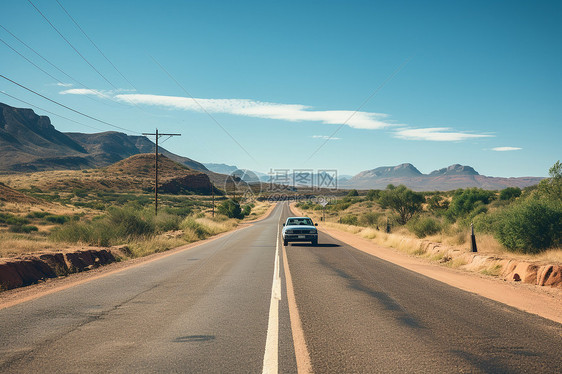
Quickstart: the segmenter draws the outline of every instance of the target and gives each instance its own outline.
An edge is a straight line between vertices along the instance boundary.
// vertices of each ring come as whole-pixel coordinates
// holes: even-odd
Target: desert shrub
[[[253,204],[247,204],[243,207],[242,212],[243,216],[247,216],[250,215]]]
[[[550,178],[545,179],[540,182],[536,189],[535,193],[539,196],[546,199],[553,200],[562,201],[562,164],[558,160],[549,170]]]
[[[508,187],[500,191],[500,200],[512,200],[520,196],[522,192],[520,188],[516,187]]]
[[[72,221],[53,231],[50,236],[51,240],[69,242],[78,242],[101,246],[120,244],[128,240],[136,238],[145,237],[154,234],[155,230],[154,220],[143,217],[141,211],[130,208],[113,208],[109,209],[107,214],[97,219],[90,222],[78,222]]]
[[[383,214],[379,212],[369,212],[365,213],[359,217],[359,224],[363,226],[374,226],[378,224],[379,219]]]
[[[355,189],[353,189],[349,191],[346,196],[349,197],[358,197],[359,195],[358,191]]]
[[[192,207],[186,206],[182,206],[180,207],[166,207],[165,210],[168,214],[176,215],[181,217],[185,217],[193,213],[193,211]]]
[[[188,236],[191,232],[195,234],[196,238],[192,239],[203,239],[210,235],[206,227],[202,224],[196,221],[196,219],[192,216],[186,218],[181,222],[180,227]]]
[[[494,235],[500,243],[510,250],[526,253],[538,253],[550,247],[562,245],[562,204],[557,201],[542,200],[531,198],[519,204],[512,205],[500,212],[497,221],[494,225]]]
[[[9,225],[14,225],[19,226],[27,224],[31,223],[30,222],[27,218],[16,216],[12,214],[8,213],[0,213],[0,223],[3,223]]]
[[[447,217],[454,221],[459,218],[467,215],[480,205],[490,203],[494,196],[494,192],[476,188],[470,188],[466,189],[460,189],[455,191],[451,202],[447,211]]]
[[[427,199],[428,207],[428,209],[432,212],[436,214],[441,214],[448,209],[449,205],[449,201],[444,199],[443,195],[436,194]]]
[[[383,208],[389,208],[396,212],[399,216],[398,223],[403,225],[416,213],[422,210],[422,205],[425,201],[424,196],[420,193],[415,192],[402,185],[396,187],[389,185],[386,190],[380,192],[379,202]]]
[[[48,215],[50,215],[50,213],[41,211],[42,212],[34,211],[36,212],[31,212],[26,215],[26,218],[31,218],[29,219],[37,218],[41,219]]]
[[[88,191],[82,188],[77,188],[72,190],[73,194],[77,197],[83,198],[88,196]]]
[[[339,220],[340,223],[344,224],[353,225],[357,225],[358,223],[358,217],[354,215],[345,215],[347,216],[342,216]]]
[[[412,232],[418,237],[421,238],[425,237],[429,235],[433,235],[441,231],[441,224],[435,219],[431,217],[425,216],[421,216],[410,220],[407,225],[408,229]]]
[[[72,218],[66,215],[48,215],[44,217],[47,222],[59,224],[63,224],[69,221]]]
[[[169,231],[178,230],[180,226],[181,217],[177,215],[170,214],[165,212],[162,212],[153,218],[156,232],[164,232]]]
[[[380,194],[380,190],[369,190],[366,195],[366,199],[372,201],[373,201],[378,199]]]
[[[33,231],[38,231],[38,228],[35,226],[31,225],[19,224],[15,224],[17,225],[12,225],[9,227],[9,231],[11,232],[18,233],[30,233]]]
[[[220,214],[226,215],[227,217],[232,218],[237,218],[239,219],[243,218],[242,210],[238,201],[233,199],[228,199],[223,202],[218,206],[217,211]]]

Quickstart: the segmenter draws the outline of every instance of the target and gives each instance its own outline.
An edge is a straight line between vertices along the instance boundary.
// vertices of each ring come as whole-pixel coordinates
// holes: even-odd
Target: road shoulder
[[[444,267],[398,252],[393,249],[380,246],[366,239],[355,236],[354,234],[327,227],[318,227],[321,231],[361,251],[398,265],[407,269],[466,291],[471,292],[516,308],[562,324],[562,292],[557,289],[541,290],[536,286],[517,283],[512,283],[474,273]]]

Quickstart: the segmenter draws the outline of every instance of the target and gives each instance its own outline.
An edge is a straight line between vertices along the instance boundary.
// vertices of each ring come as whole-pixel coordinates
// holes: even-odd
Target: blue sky
[[[340,174],[355,174],[363,170],[409,162],[425,173],[456,163],[473,166],[480,174],[495,176],[546,176],[551,165],[562,158],[562,47],[562,1],[293,1],[80,1],[58,0],[109,60],[105,59],[54,0],[31,0],[94,68],[84,61],[26,0],[2,0],[0,38],[52,76],[47,75],[0,42],[0,74],[76,110],[125,129],[128,134],[158,131],[183,134],[162,144],[168,150],[201,162],[227,163],[264,172],[274,169],[337,169]],[[0,78],[0,92],[0,101],[18,107],[30,107],[14,98],[39,106],[36,113],[48,115],[57,129],[66,132],[91,132],[116,130],[110,126],[82,117]],[[6,31],[11,32],[56,66],[49,65]]]

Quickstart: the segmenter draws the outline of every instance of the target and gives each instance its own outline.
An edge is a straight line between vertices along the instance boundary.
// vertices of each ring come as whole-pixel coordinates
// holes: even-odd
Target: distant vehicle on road
[[[306,242],[310,241],[312,245],[318,245],[318,232],[316,228],[317,224],[314,224],[312,220],[308,217],[288,217],[286,221],[283,225],[282,236],[283,238],[284,246],[287,246],[289,242]]]

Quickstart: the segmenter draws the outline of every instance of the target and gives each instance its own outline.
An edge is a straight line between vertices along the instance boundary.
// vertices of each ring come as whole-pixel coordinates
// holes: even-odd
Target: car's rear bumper
[[[317,234],[288,234],[283,237],[284,241],[291,242],[300,242],[315,241],[319,238]]]

